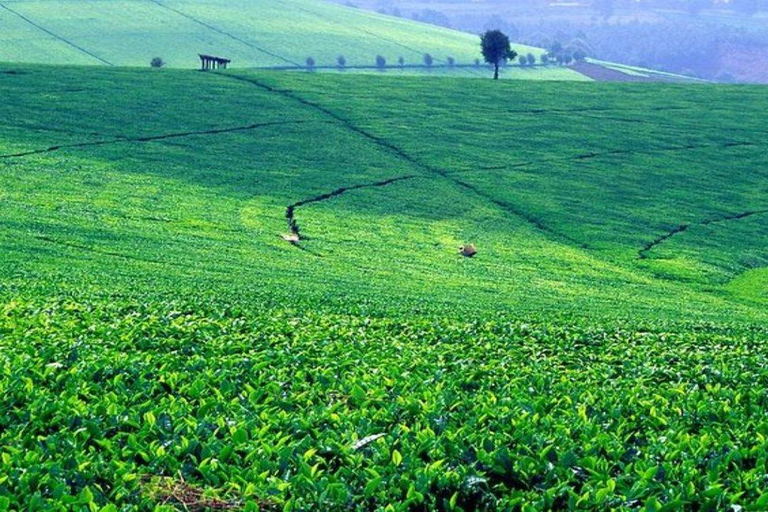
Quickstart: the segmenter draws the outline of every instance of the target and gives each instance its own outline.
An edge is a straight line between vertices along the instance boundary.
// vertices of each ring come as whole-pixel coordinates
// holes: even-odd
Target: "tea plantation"
[[[768,97],[761,86],[565,83],[232,71],[224,73],[12,65],[0,67],[0,511],[267,510],[644,510],[768,510],[768,313],[768,158],[763,117]],[[456,248],[473,242],[478,256],[463,259]],[[302,239],[291,244],[289,220]]]
[[[72,65],[148,67],[153,58],[160,57],[167,67],[191,69],[199,68],[198,54],[205,53],[231,59],[233,68],[305,68],[308,57],[314,59],[316,71],[400,75],[488,77],[492,71],[474,62],[481,57],[478,35],[315,0],[0,0],[0,62]],[[533,54],[537,61],[537,66],[506,65],[502,71],[502,78],[540,80],[590,80],[571,66],[542,65],[539,59],[545,50],[515,43],[514,48],[521,55]],[[647,70],[637,70],[595,61],[600,67],[619,70],[627,76],[639,75],[668,79],[665,74]],[[377,69],[376,56],[385,58],[386,70]],[[433,65],[428,68],[423,61],[426,53],[433,57]],[[344,67],[339,71],[338,60],[344,56]]]

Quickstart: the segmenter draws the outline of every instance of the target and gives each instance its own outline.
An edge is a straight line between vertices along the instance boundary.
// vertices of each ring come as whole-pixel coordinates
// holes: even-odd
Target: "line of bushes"
[[[339,69],[354,68],[374,68],[382,70],[396,68],[427,68],[440,67],[445,68],[464,67],[474,67],[479,68],[485,65],[479,58],[474,60],[471,64],[459,64],[454,56],[446,56],[444,63],[440,63],[429,53],[423,55],[421,63],[417,64],[407,64],[405,58],[401,55],[397,60],[397,64],[393,65],[388,62],[387,58],[378,54],[371,66],[361,65],[350,66],[347,59],[344,55],[338,55],[335,64],[322,66],[311,56],[306,59],[303,68],[311,71],[317,69],[330,69],[335,68]],[[545,66],[557,63],[563,65],[585,60],[587,54],[571,55],[545,53],[537,56],[529,52],[527,55],[520,55],[517,62],[520,66],[531,67],[538,65]]]

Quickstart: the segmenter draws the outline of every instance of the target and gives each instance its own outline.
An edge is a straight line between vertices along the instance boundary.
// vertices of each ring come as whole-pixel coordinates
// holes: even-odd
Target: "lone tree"
[[[482,53],[485,61],[494,66],[494,79],[498,81],[499,75],[499,69],[502,64],[517,57],[517,53],[511,49],[511,44],[509,38],[502,32],[498,30],[491,30],[481,35],[481,43]]]
[[[428,53],[423,56],[423,60],[425,65],[428,69],[432,67],[434,63],[434,58]]]
[[[385,57],[380,55],[377,55],[376,60],[376,67],[380,70],[384,70],[386,66],[387,62]]]
[[[151,65],[152,68],[162,68],[165,64],[164,60],[162,58],[158,57],[154,57],[151,61],[150,65]]]

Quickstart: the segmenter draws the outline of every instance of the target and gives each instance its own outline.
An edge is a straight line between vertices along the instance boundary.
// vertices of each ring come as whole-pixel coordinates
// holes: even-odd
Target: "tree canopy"
[[[494,79],[499,79],[499,68],[501,64],[509,60],[517,58],[517,53],[511,49],[511,44],[508,36],[499,30],[490,30],[481,35],[481,41],[482,53],[486,62],[494,66]]]

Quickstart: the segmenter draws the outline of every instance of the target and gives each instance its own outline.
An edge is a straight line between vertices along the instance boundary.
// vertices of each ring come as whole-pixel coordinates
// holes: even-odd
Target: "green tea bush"
[[[608,329],[582,324],[521,323],[503,317],[447,320],[448,315],[405,319],[318,312],[249,308],[237,302],[61,300],[43,302],[15,300],[4,303],[0,321],[0,502],[9,510],[101,509],[108,506],[149,508],[155,505],[145,485],[149,478],[179,478],[215,496],[241,502],[247,511],[271,502],[286,510],[338,510],[350,508],[393,510],[533,510],[574,508],[594,510],[721,510],[734,506],[763,511],[768,502],[765,477],[768,462],[765,330],[703,326],[676,331],[674,325],[644,326],[643,330]]]

